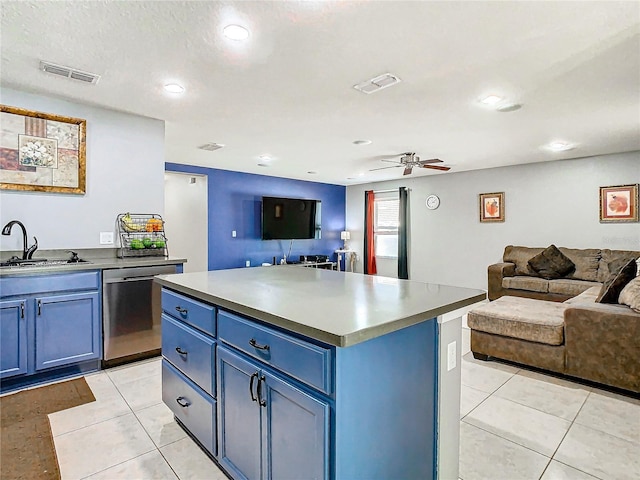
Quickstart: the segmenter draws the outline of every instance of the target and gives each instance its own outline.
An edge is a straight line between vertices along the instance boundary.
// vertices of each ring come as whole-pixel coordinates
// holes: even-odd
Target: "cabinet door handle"
[[[259,403],[260,406],[265,407],[267,403],[262,397],[262,384],[263,384],[265,380],[265,376],[263,374],[259,379],[257,387],[257,395]]]
[[[256,372],[252,374],[250,378],[250,383],[249,388],[251,400],[255,402],[257,400],[253,393],[253,387],[254,381],[258,376],[258,372]]]
[[[176,402],[182,407],[185,408],[191,405],[191,402],[190,402],[184,397],[181,396],[176,398]]]
[[[21,319],[24,319],[25,317],[25,306],[24,302],[21,302],[20,305]]]
[[[268,351],[270,350],[270,346],[268,344],[262,345],[258,344],[255,339],[254,340],[253,338],[249,340],[249,344],[253,347],[259,350],[263,350]]]
[[[37,304],[37,315],[41,315],[41,311],[42,303],[40,299],[38,299]]]
[[[177,353],[179,353],[181,355],[186,355],[189,353],[186,351],[181,349],[181,347],[176,347],[175,349]]]
[[[177,312],[181,314],[182,315],[186,315],[188,311],[186,308],[181,308],[180,306],[176,306],[175,308]]]

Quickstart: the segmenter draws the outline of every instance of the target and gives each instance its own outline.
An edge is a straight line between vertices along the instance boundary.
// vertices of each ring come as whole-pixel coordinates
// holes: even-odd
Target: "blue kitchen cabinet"
[[[26,313],[27,301],[24,297],[19,299],[6,301],[0,301],[0,378],[6,378],[17,375],[23,374],[27,372],[27,342]]]
[[[36,346],[35,363],[35,370],[41,370],[99,358],[100,354],[101,334],[100,330],[101,322],[96,321],[100,316],[100,295],[96,292],[56,295],[35,298],[35,342]]]
[[[262,367],[256,362],[246,359],[224,347],[218,347],[220,442],[219,462],[238,479],[256,480],[263,479],[328,479],[329,411],[328,401],[304,392],[276,373]]]
[[[2,391],[37,382],[81,372],[98,369],[101,356],[101,338],[100,271],[87,271],[83,272],[31,275],[5,276],[0,278],[1,335],[0,340],[0,374]]]

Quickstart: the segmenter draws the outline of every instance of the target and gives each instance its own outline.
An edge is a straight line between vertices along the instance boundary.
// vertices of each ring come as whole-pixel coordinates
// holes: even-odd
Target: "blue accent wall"
[[[341,247],[340,232],[346,228],[346,187],[337,185],[289,179],[171,163],[165,163],[165,171],[208,175],[208,265],[210,270],[244,267],[247,259],[253,267],[265,262],[271,263],[275,255],[278,261],[289,252],[290,240],[261,240],[261,196],[274,196],[320,200],[322,202],[321,231],[322,239],[294,240],[289,258],[297,261],[300,255],[329,255],[335,262],[336,258],[335,250]],[[236,238],[231,237],[234,229],[237,234]]]

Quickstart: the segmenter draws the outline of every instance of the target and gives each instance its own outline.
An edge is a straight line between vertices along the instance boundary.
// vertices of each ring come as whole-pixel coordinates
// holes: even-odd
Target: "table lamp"
[[[343,249],[345,250],[349,249],[347,247],[347,242],[350,238],[350,232],[348,231],[341,231],[340,236],[341,240],[345,241],[344,242],[344,244]]]

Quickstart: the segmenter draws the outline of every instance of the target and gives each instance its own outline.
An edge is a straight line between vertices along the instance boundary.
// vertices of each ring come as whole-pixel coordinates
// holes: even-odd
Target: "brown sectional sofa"
[[[610,274],[608,264],[614,260],[640,257],[640,252],[590,249],[581,252],[574,249],[559,249],[577,265],[570,279],[546,280],[526,274],[524,257],[536,255],[543,250],[509,246],[505,250],[505,262],[489,267],[489,299],[499,301],[486,304],[468,313],[468,324],[471,329],[471,347],[474,357],[485,360],[491,357],[507,360],[635,392],[640,394],[640,314],[625,305],[596,303],[596,299],[602,288],[600,281],[606,280]],[[522,283],[513,284],[505,279],[523,277]]]
[[[608,265],[616,260],[627,258],[636,258],[640,255],[639,251],[632,251],[601,249],[574,249],[559,247],[560,251],[570,259],[576,266],[575,271],[563,278],[551,280],[542,279],[527,263],[529,259],[543,251],[545,247],[537,248],[510,245],[505,248],[503,262],[488,266],[488,297],[491,301],[506,295],[561,302],[576,296],[594,286],[601,286],[610,274]]]

